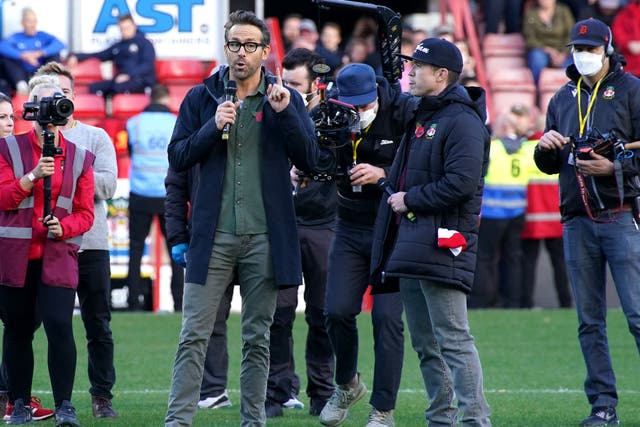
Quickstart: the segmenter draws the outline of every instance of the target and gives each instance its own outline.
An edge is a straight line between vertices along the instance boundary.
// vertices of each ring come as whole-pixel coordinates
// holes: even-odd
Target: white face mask
[[[602,69],[603,65],[603,55],[587,52],[573,52],[573,57],[574,63],[579,73],[584,76],[592,76],[598,73]]]
[[[376,103],[375,107],[370,109],[363,112],[359,112],[360,118],[360,125],[361,129],[364,129],[368,127],[375,119],[377,114],[378,104]]]

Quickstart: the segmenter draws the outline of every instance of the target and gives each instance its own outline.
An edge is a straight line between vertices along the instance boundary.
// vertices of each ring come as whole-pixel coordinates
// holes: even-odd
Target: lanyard
[[[579,131],[579,136],[582,137],[584,133],[584,129],[590,113],[597,97],[598,90],[601,82],[603,78],[599,79],[592,94],[591,98],[588,104],[588,108],[584,117],[582,116],[581,103],[581,89],[582,76],[578,79],[577,88],[577,100],[578,104],[579,124],[580,124]]]
[[[352,143],[353,159],[354,166],[357,162],[357,151],[358,147],[362,141],[363,137],[362,136],[356,140],[352,140],[351,145]],[[363,134],[367,133],[370,128],[372,125],[372,123],[364,129],[362,133]]]

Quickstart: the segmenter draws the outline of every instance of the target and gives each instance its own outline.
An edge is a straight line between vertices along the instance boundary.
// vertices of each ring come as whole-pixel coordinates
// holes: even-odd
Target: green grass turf
[[[484,383],[494,426],[576,426],[590,410],[582,390],[585,370],[577,339],[575,311],[568,309],[533,311],[474,311],[470,313],[471,330],[476,339],[484,369]],[[172,362],[180,326],[180,317],[174,314],[164,315],[114,313],[112,324],[116,345],[117,384],[114,389],[114,406],[120,416],[115,420],[94,420],[91,415],[86,368],[86,353],[82,323],[79,317],[73,318],[78,349],[78,365],[73,398],[82,426],[159,426],[163,424],[171,373]],[[623,426],[640,426],[640,365],[637,350],[620,310],[610,310],[608,321],[610,342],[620,397],[618,411]],[[426,396],[415,353],[412,349],[406,331],[405,362],[395,416],[397,427],[426,426],[422,413],[426,406]],[[239,372],[240,350],[239,317],[236,313],[229,320],[230,369],[228,386],[233,404],[231,408],[212,411],[199,410],[193,426],[239,426]],[[46,367],[46,351],[45,338],[41,327],[36,336],[36,369],[33,388],[48,407],[53,403]],[[360,341],[360,370],[366,384],[371,386],[373,365],[370,315],[359,315]],[[285,410],[285,417],[267,421],[270,426],[319,426],[317,419],[310,416],[305,410]],[[305,390],[304,349],[305,326],[304,317],[299,314],[295,326],[296,360]],[[364,426],[369,409],[365,400],[355,406],[344,426]],[[308,397],[302,391],[300,398],[307,405]]]

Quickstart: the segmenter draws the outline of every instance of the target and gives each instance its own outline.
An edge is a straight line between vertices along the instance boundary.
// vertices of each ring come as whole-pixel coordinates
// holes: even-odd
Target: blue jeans
[[[266,425],[265,400],[269,362],[269,328],[273,320],[278,291],[275,281],[270,247],[267,234],[237,236],[232,234],[216,232],[205,285],[186,283],[184,292],[182,329],[175,358],[167,414],[165,420],[165,427],[190,426],[196,411],[208,342],[212,333],[220,302],[231,281],[236,267],[242,299],[241,320],[242,345],[242,357],[240,373],[241,402],[240,407],[241,427],[260,427]]]
[[[413,348],[418,354],[422,374],[430,405],[425,414],[430,426],[455,426],[460,422],[462,426],[490,426],[490,410],[483,391],[483,377],[479,356],[469,329],[467,316],[466,295],[460,290],[433,281],[409,279],[400,279],[400,292],[404,306]],[[457,420],[457,409],[453,404],[455,394],[462,418]]]
[[[574,295],[579,325],[579,339],[587,370],[585,390],[589,402],[593,407],[616,406],[618,399],[615,376],[612,367],[606,330],[606,263],[609,266],[629,329],[640,352],[640,233],[634,225],[630,212],[623,212],[615,222],[605,223],[596,223],[585,216],[575,217],[564,223],[564,250],[571,285]]]
[[[527,59],[528,63],[533,75],[534,83],[537,85],[541,73],[543,69],[550,66],[551,60],[548,54],[541,49],[536,48],[528,51],[527,54]],[[565,68],[572,64],[573,60],[572,55],[568,55],[560,68]]]
[[[329,265],[326,300],[327,330],[336,357],[335,378],[337,385],[347,384],[357,374],[358,344],[358,333],[356,319],[361,310],[363,297],[369,282],[369,272],[373,231],[372,226],[360,225],[338,220],[336,234],[329,253]],[[402,302],[398,293],[374,295],[372,318],[374,338],[374,378],[370,404],[378,410],[389,410],[395,407],[400,382],[403,359],[404,342],[402,312]]]

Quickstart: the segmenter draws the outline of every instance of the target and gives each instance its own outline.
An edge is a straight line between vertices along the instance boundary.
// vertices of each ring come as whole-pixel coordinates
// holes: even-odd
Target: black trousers
[[[329,246],[334,234],[333,229],[298,226],[298,233],[301,250],[302,264],[305,286],[305,319],[308,325],[305,353],[307,380],[307,394],[311,399],[328,400],[333,391],[334,356],[326,328],[324,310]],[[292,332],[296,306],[298,288],[280,289],[273,323],[270,330],[270,365],[267,389],[267,399],[282,403],[286,402],[292,394],[299,394],[300,382],[296,374],[293,353],[293,337]]]
[[[28,82],[28,81],[34,73],[25,69],[21,60],[4,57],[0,57],[0,62],[1,70],[5,78],[13,89],[15,89],[18,82],[23,81]],[[44,57],[40,59],[40,65],[42,65],[52,61],[60,62],[60,55],[54,55],[49,57]]]
[[[110,327],[111,313],[110,259],[108,250],[85,250],[79,254],[79,283],[77,291],[80,304],[82,318],[86,333],[88,357],[88,375],[91,386],[89,391],[92,395],[112,399],[111,390],[115,382],[116,377],[114,363],[114,346],[112,334]]]
[[[149,234],[152,221],[154,216],[159,217],[161,232],[166,241],[166,234],[164,214],[164,198],[153,198],[141,196],[130,192],[129,205],[129,237],[130,241],[128,271],[129,296],[128,303],[130,308],[137,309],[141,308],[139,296],[143,295],[144,287],[140,272],[140,267],[146,238]],[[182,301],[184,281],[184,269],[172,260],[171,265],[172,270],[171,289],[174,302],[174,309],[177,313],[182,310]]]
[[[6,363],[8,378],[9,397],[11,404],[20,397],[26,404],[30,401],[34,364],[34,357],[32,344],[37,313],[42,319],[48,343],[48,366],[53,395],[56,407],[64,400],[71,400],[75,374],[77,356],[72,327],[72,320],[75,301],[75,290],[70,288],[48,286],[41,283],[42,260],[29,261],[25,285],[22,289],[0,285],[0,317],[4,324],[3,347],[3,358]]]
[[[102,95],[110,95],[124,93],[145,93],[145,89],[150,86],[140,79],[134,78],[124,82],[118,83],[113,80],[105,80],[89,84],[89,92],[94,93],[101,92]]]
[[[520,236],[523,228],[525,219],[524,214],[513,218],[503,219],[482,218],[480,225],[479,232],[477,265],[475,278],[469,300],[469,308],[487,308],[500,306],[512,308],[520,307],[522,288],[522,245]]]
[[[554,283],[560,307],[572,307],[572,299],[564,257],[563,246],[563,239],[561,238],[539,239],[523,239],[522,243],[523,253],[523,262],[522,267],[523,279],[522,308],[529,308],[533,307],[533,298],[536,279],[536,268],[540,250],[541,243],[544,243],[550,258],[551,264],[553,269]]]

